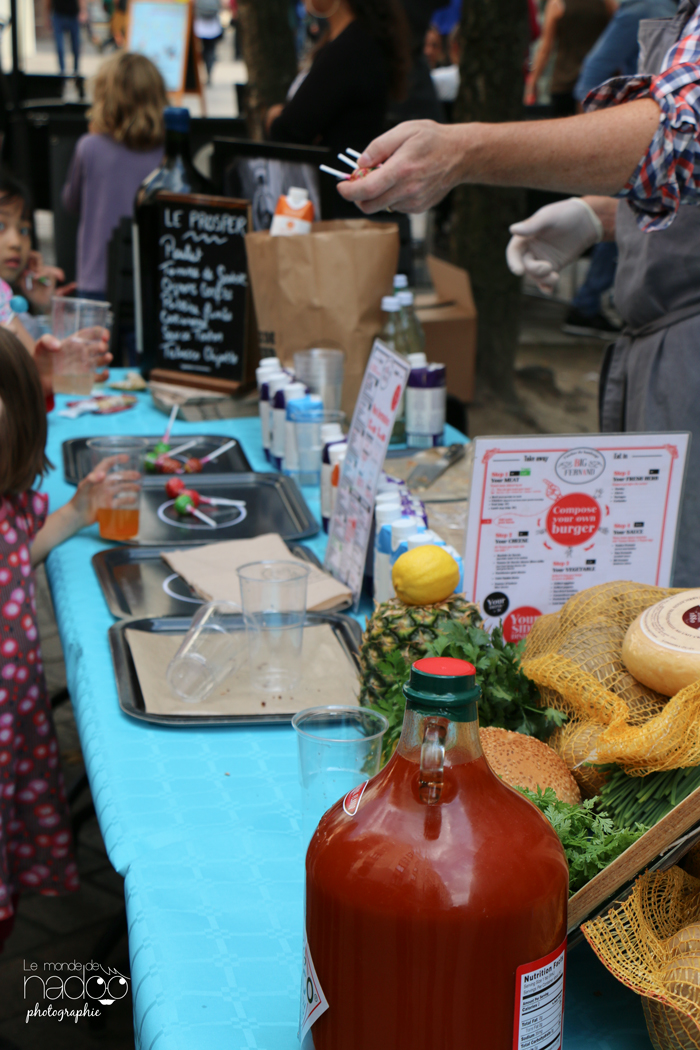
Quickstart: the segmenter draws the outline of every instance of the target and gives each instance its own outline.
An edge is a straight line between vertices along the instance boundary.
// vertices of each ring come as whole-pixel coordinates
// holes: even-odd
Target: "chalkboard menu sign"
[[[144,354],[148,368],[157,370],[158,378],[167,378],[163,372],[180,373],[180,382],[233,391],[245,378],[249,293],[245,240],[250,224],[250,202],[220,197],[159,192],[152,203],[137,210],[140,263],[139,285]]]

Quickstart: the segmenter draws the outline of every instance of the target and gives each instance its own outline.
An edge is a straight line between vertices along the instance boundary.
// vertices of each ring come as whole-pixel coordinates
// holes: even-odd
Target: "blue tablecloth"
[[[112,621],[89,559],[103,547],[95,525],[51,553],[47,566],[66,662],[67,678],[100,827],[112,865],[125,876],[137,1043],[140,1050],[239,1050],[295,1050],[301,944],[302,856],[295,739],[291,727],[173,729],[128,719],[119,709],[107,634]],[[609,977],[585,946],[571,953],[565,1050],[648,1050],[639,1000]],[[71,437],[116,433],[162,433],[166,418],[152,407],[149,395],[140,395],[137,407],[119,415],[68,420],[53,412],[49,418],[48,453],[56,468],[45,483],[54,510],[72,496],[74,489],[63,481],[61,443]],[[192,424],[175,423],[174,436],[203,432],[230,434],[239,439],[254,470],[269,469],[261,450],[257,418]],[[322,559],[326,538],[321,532],[307,544]],[[318,497],[313,491],[304,491],[312,512],[319,518]],[[329,680],[328,702],[335,700]],[[58,410],[67,399],[57,398]]]

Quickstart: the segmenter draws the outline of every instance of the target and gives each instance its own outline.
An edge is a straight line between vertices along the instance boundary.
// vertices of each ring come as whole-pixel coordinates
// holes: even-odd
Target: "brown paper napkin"
[[[241,656],[238,669],[202,702],[195,704],[184,702],[171,690],[166,678],[166,670],[185,635],[161,634],[129,629],[125,632],[134,662],[146,709],[148,713],[191,716],[214,715],[239,715],[292,714],[309,707],[333,704],[358,706],[359,681],[354,662],[328,623],[305,627],[302,654],[302,678],[292,694],[282,697],[273,694],[263,695],[250,687],[245,630],[232,632],[232,640]]]
[[[250,539],[232,540],[208,544],[202,547],[162,553],[163,560],[176,572],[206,601],[219,600],[233,601],[240,606],[240,589],[236,569],[248,563],[265,560],[289,560],[295,557],[279,534],[266,534]],[[308,611],[321,611],[348,607],[352,602],[352,595],[349,589],[329,574],[310,565],[310,574],[308,580],[307,607]]]

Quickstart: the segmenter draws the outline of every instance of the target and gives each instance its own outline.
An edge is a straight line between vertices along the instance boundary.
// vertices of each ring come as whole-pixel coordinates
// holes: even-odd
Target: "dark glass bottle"
[[[302,1050],[453,1050],[557,1050],[561,1047],[568,884],[568,869],[563,849],[550,824],[527,799],[503,783],[490,769],[481,751],[477,718],[478,689],[473,666],[461,660],[428,658],[416,661],[404,691],[407,700],[402,735],[395,755],[379,774],[335,804],[323,817],[308,848],[306,865],[306,1000],[302,1000]]]
[[[191,160],[190,135],[190,112],[185,108],[169,107],[164,110],[165,136],[163,161],[141,184],[135,198],[133,231],[135,302],[137,345],[145,374],[152,366],[157,333],[156,322],[158,303],[158,260],[159,212],[155,198],[159,191],[182,194],[198,194],[211,195],[215,192],[212,183],[197,171]]]

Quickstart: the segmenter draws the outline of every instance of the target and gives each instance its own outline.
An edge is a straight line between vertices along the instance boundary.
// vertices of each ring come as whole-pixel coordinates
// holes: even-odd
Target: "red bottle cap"
[[[474,676],[476,672],[473,665],[464,660],[446,657],[427,657],[414,662],[413,667],[424,674],[455,677]]]

